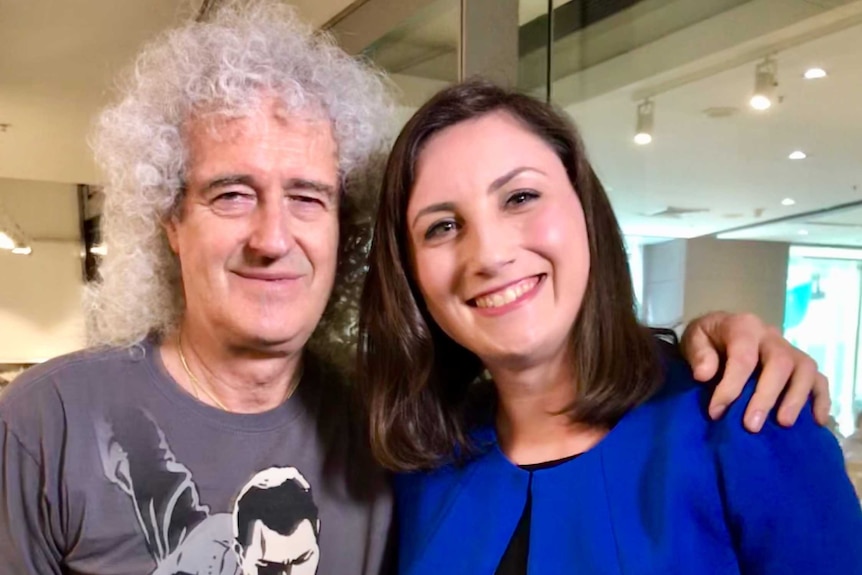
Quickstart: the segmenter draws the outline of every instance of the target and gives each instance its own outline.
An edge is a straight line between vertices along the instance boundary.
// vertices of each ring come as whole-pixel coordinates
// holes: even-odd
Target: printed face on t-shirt
[[[244,575],[314,575],[319,561],[319,549],[314,527],[309,519],[303,519],[290,534],[281,534],[269,528],[260,521],[255,522],[252,531],[250,544],[239,552],[242,558],[242,571]]]

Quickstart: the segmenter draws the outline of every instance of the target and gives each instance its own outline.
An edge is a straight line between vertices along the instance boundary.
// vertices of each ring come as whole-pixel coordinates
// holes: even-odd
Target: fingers
[[[764,365],[755,390],[745,410],[744,426],[754,433],[761,430],[769,412],[774,409],[781,397],[777,418],[782,425],[793,425],[812,393],[814,417],[822,425],[828,423],[830,407],[828,382],[824,376],[818,373],[816,363],[806,354],[792,346],[775,327],[767,325],[755,315],[714,312],[693,320],[683,335],[682,342],[683,355],[690,362],[696,380],[706,381],[714,377],[720,367],[720,354],[724,353],[727,357],[723,374],[710,402],[709,413],[713,419],[721,417],[729,405],[738,397],[760,361]]]
[[[807,356],[803,356],[803,359],[798,361],[777,415],[778,422],[782,425],[787,426],[793,425],[807,402],[809,395],[813,396],[813,411],[815,419],[820,425],[827,425],[830,417],[831,403],[829,395],[828,380],[824,375],[818,372],[816,363]]]
[[[720,417],[731,403],[741,394],[743,388],[757,366],[758,358],[758,350],[756,342],[740,339],[736,339],[727,349],[727,359],[722,377],[713,394],[709,408],[709,414],[711,418],[716,419]],[[781,383],[783,384],[786,378]]]
[[[699,381],[708,381],[717,375],[720,364],[720,354],[708,332],[715,332],[726,316],[723,312],[713,312],[696,319],[688,325],[681,338],[681,348],[684,357],[691,366],[695,379]]]
[[[746,408],[744,419],[744,425],[749,431],[756,433],[761,430],[768,414],[777,403],[789,379],[791,383],[782,402],[782,410],[787,406],[792,410],[796,404],[788,404],[788,399],[794,402],[798,400],[801,390],[804,396],[795,412],[787,411],[792,414],[794,421],[805,401],[811,380],[804,374],[800,374],[792,356],[786,349],[774,348],[773,352],[764,352],[764,366],[758,379],[755,390]],[[797,380],[797,388],[793,389],[793,381]],[[813,377],[813,372],[809,375]]]
[[[817,371],[815,385],[813,391],[813,404],[815,419],[821,425],[828,425],[830,421],[831,401],[829,390],[829,382],[827,377],[821,373]]]
[[[687,343],[683,348],[683,354],[686,360],[691,366],[693,374],[696,380],[704,382],[709,380],[716,376],[720,365],[720,356],[707,336],[699,329],[694,329]]]

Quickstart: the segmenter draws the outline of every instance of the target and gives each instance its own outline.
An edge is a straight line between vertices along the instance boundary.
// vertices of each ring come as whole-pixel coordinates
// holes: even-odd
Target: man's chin
[[[311,332],[299,331],[288,331],[283,328],[279,329],[251,326],[234,335],[232,343],[234,347],[243,348],[249,351],[270,355],[290,355],[301,351],[309,339]]]

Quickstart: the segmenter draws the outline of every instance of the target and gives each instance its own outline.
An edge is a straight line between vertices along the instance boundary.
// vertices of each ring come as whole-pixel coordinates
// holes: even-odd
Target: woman
[[[371,413],[373,447],[380,461],[400,474],[396,482],[400,527],[400,572],[414,574],[433,573],[862,573],[862,513],[846,475],[837,441],[804,410],[794,427],[782,430],[770,419],[759,436],[747,433],[740,424],[745,401],[735,402],[716,423],[706,413],[710,390],[694,381],[688,367],[638,325],[623,240],[609,202],[573,127],[550,106],[478,81],[444,90],[419,110],[399,135],[387,166],[362,308],[360,368]]]

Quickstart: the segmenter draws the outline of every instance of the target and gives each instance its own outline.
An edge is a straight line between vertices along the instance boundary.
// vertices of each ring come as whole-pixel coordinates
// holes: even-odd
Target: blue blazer
[[[529,473],[510,463],[498,448],[493,428],[479,429],[475,439],[485,447],[467,465],[448,465],[433,471],[399,475],[395,482],[400,534],[399,573],[413,575],[450,574],[493,575],[516,527],[531,488],[532,509],[528,574],[751,574],[862,575],[862,509],[845,471],[841,450],[831,432],[815,423],[810,409],[805,409],[792,429],[783,428],[770,418],[759,435],[746,432],[741,420],[754,386],[752,382],[719,422],[710,421],[706,410],[713,388],[694,381],[686,364],[670,363],[664,387],[657,395],[625,416],[598,445],[581,456],[556,467],[535,471],[530,486]]]

